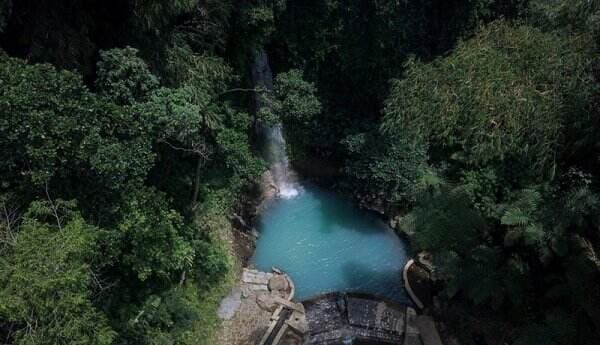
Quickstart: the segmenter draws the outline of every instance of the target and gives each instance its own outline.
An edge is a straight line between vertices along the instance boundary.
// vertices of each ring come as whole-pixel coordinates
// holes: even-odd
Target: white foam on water
[[[295,183],[283,183],[282,185],[278,186],[279,190],[278,194],[281,198],[286,199],[291,199],[296,197],[300,194],[302,190],[301,186]]]

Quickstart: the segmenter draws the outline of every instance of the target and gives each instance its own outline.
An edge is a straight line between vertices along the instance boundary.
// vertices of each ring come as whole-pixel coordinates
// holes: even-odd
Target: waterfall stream
[[[273,181],[277,189],[278,196],[286,199],[295,197],[300,193],[301,188],[297,181],[296,175],[290,166],[285,139],[283,133],[283,128],[281,123],[271,124],[265,124],[259,120],[257,123],[257,129],[262,138],[265,140],[263,152],[264,157],[270,165],[270,170]],[[253,66],[252,75],[256,89],[264,89],[269,93],[273,88],[273,76],[269,63],[268,56],[265,51],[261,50],[256,52]],[[255,97],[256,109],[258,110],[271,105],[266,100],[262,93],[258,92]]]

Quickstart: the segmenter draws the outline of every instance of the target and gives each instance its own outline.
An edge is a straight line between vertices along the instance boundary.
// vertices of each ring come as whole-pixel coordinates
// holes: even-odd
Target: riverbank
[[[256,245],[258,234],[255,228],[258,213],[261,206],[267,199],[275,195],[268,195],[264,186],[270,186],[268,172],[262,175],[261,192],[257,195],[249,195],[245,197],[245,202],[239,204],[236,212],[228,215],[230,225],[226,234],[226,241],[233,264],[227,285],[214,295],[219,299],[211,312],[216,318],[214,333],[211,344],[243,345],[256,344],[261,338],[269,326],[271,313],[267,310],[261,308],[256,302],[256,291],[266,291],[268,287],[264,284],[256,284],[257,290],[248,287],[249,282],[244,282],[244,272],[248,270]]]

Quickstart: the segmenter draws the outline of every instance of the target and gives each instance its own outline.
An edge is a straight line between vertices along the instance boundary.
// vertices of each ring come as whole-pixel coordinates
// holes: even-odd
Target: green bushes
[[[29,65],[19,59],[3,58],[0,62],[0,98],[2,103],[0,121],[1,144],[3,148],[0,169],[11,189],[31,191],[55,180],[75,176],[91,185],[102,186],[102,195],[110,190],[124,188],[126,184],[141,182],[154,161],[151,144],[137,119],[128,111],[96,96],[84,86],[80,77],[73,73],[65,71],[58,71],[50,65]]]
[[[428,63],[409,61],[404,79],[394,81],[379,132],[393,146],[405,133],[425,141],[428,147],[429,164],[436,166],[444,181],[441,188],[427,189],[401,223],[405,230],[413,234],[417,248],[434,254],[437,272],[446,284],[444,290],[448,300],[469,310],[492,310],[496,319],[510,323],[510,315],[521,315],[522,324],[512,324],[515,344],[527,344],[543,338],[558,344],[585,342],[597,333],[596,316],[599,310],[590,286],[600,278],[598,268],[588,270],[598,238],[594,231],[598,225],[597,182],[598,164],[580,160],[584,152],[597,156],[595,138],[589,135],[591,128],[597,129],[597,82],[595,74],[595,46],[589,33],[548,32],[529,26],[507,22],[495,22],[483,28],[475,37],[459,44],[453,54]],[[494,339],[500,335],[488,330],[484,337]],[[464,320],[455,320],[455,327],[465,327]],[[391,161],[394,156],[386,153],[382,158]],[[578,289],[574,280],[589,288]],[[574,269],[580,273],[572,282]],[[376,181],[377,173],[366,181]],[[380,158],[368,160],[373,164]],[[463,341],[473,343],[466,336]]]
[[[141,101],[146,98],[151,91],[157,88],[159,83],[157,78],[150,72],[145,62],[137,56],[138,49],[127,47],[122,49],[113,49],[100,52],[100,59],[97,65],[97,75],[96,86],[100,94],[104,95],[120,105],[131,104]]]
[[[126,217],[117,229],[101,229],[87,224],[75,210],[73,203],[59,200],[34,202],[22,220],[16,241],[0,259],[0,321],[0,325],[7,326],[7,339],[16,344],[99,344],[124,343],[171,344],[175,342],[189,343],[195,332],[214,332],[214,316],[221,290],[215,290],[215,286],[228,287],[226,278],[231,268],[227,253],[216,232],[222,231],[228,224],[224,214],[209,216],[225,218],[224,222],[215,219],[217,227],[208,229],[210,234],[201,235],[190,226],[182,225],[182,218],[173,210],[167,210],[161,195],[147,191],[128,203]],[[123,282],[113,281],[107,271],[111,266],[124,272],[133,271],[134,275],[118,274],[117,277],[138,280]],[[180,272],[188,268],[187,284],[180,286]],[[188,229],[178,240],[175,230]],[[113,310],[106,315],[106,308],[111,305]]]
[[[209,342],[216,326],[216,311],[218,299],[229,284],[233,266],[225,239],[230,226],[227,217],[240,194],[251,188],[264,169],[262,162],[252,154],[249,141],[250,116],[220,96],[236,78],[221,58],[196,55],[184,49],[178,57],[186,67],[169,71],[168,79],[173,85],[159,85],[157,78],[133,48],[102,51],[98,65],[97,93],[91,92],[76,73],[58,70],[50,65],[29,64],[22,60],[3,56],[0,61],[0,171],[2,178],[0,189],[2,211],[0,225],[0,328],[7,337],[3,341],[22,344],[154,344],[193,343],[199,333]]]
[[[265,166],[251,151],[251,120],[243,97],[228,90],[246,88],[229,62],[247,53],[244,48],[225,56],[237,34],[230,32],[231,14],[243,12],[253,18],[247,29],[268,19],[268,6],[217,1],[132,1],[101,4],[67,1],[56,6],[27,1],[0,6],[0,252],[0,331],[2,342],[25,344],[210,344],[218,326],[217,304],[233,280],[233,263],[226,240],[230,225],[227,216],[248,191],[252,191]],[[55,65],[34,64],[48,60]],[[77,68],[79,72],[60,69]]]
[[[404,135],[400,135],[393,137],[382,137],[372,132],[368,132],[347,137],[342,143],[346,145],[349,157],[343,171],[347,177],[349,188],[358,193],[369,194],[384,201],[389,206],[394,206],[406,209],[413,205],[420,193],[419,189],[420,181],[431,169],[427,163],[427,153],[425,145]]]
[[[58,208],[60,201],[33,203],[23,220],[15,242],[8,252],[0,258],[0,319],[11,324],[5,339],[11,339],[16,344],[111,344],[116,337],[116,333],[111,329],[107,317],[94,306],[94,294],[98,284],[96,273],[91,265],[97,254],[93,249],[97,229],[93,226],[89,225],[77,214],[68,209],[64,212]],[[49,223],[39,219],[48,219]]]
[[[142,190],[138,192],[127,201],[123,211],[124,216],[118,225],[119,242],[123,249],[122,257],[119,261],[126,267],[132,270],[138,279],[142,282],[148,279],[164,279],[168,280],[175,279],[183,271],[190,270],[193,264],[194,256],[194,249],[188,241],[193,232],[189,226],[184,224],[183,217],[174,210],[170,210],[163,194],[150,190],[146,191]]]
[[[536,175],[554,166],[562,140],[563,127],[577,111],[563,101],[564,95],[590,86],[589,75],[591,71],[588,46],[589,42],[581,38],[546,34],[527,26],[513,26],[507,23],[497,22],[488,26],[474,38],[459,45],[452,55],[429,64],[409,62],[405,78],[394,83],[387,105],[383,122],[384,129],[390,131],[407,126],[418,135],[425,137],[432,146],[432,150],[438,150],[467,164],[475,166],[488,164],[494,161],[506,162],[512,160],[534,169]]]

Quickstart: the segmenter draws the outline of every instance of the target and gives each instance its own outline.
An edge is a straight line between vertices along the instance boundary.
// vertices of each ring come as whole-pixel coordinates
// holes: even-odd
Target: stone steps
[[[271,273],[263,272],[253,269],[244,268],[242,275],[242,293],[245,298],[249,296],[261,292],[269,292],[268,285],[269,279],[274,275]]]

